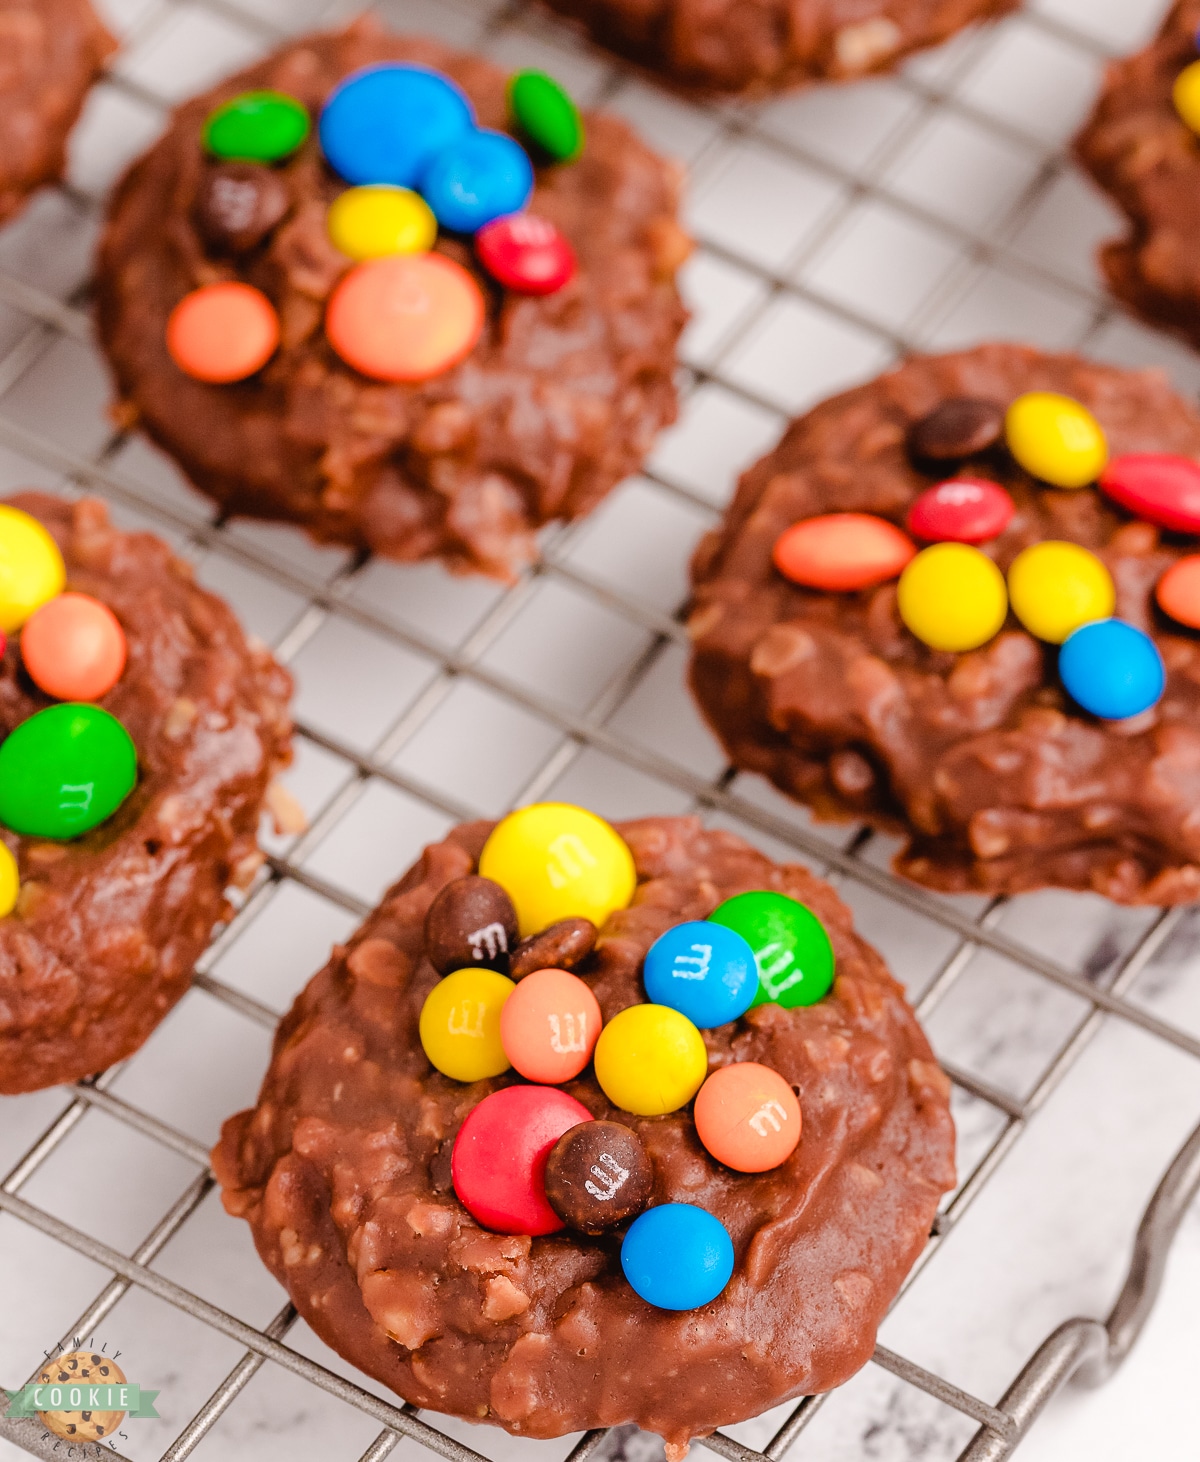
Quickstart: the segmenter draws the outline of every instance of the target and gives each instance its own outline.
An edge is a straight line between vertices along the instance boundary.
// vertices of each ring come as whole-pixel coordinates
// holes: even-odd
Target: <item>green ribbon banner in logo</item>
[[[153,1404],[159,1390],[143,1390],[138,1385],[125,1383],[117,1384],[36,1383],[26,1385],[12,1394],[0,1391],[0,1395],[6,1395],[9,1403],[7,1413],[9,1418],[28,1417],[40,1412],[125,1412],[131,1419],[159,1419]]]

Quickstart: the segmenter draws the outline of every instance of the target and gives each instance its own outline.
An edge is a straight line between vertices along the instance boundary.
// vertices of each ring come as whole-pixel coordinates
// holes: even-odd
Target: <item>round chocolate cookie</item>
[[[61,176],[66,161],[66,141],[80,111],[86,93],[116,45],[86,0],[0,0],[0,222],[16,213],[33,190]]]
[[[897,869],[920,882],[945,891],[1015,892],[1049,885],[1094,890],[1121,902],[1163,904],[1200,897],[1200,657],[1184,579],[1176,594],[1184,624],[1163,614],[1155,598],[1166,570],[1195,551],[1200,524],[1200,418],[1155,371],[1135,372],[995,343],[959,354],[913,359],[869,384],[831,399],[791,425],[779,446],[744,475],[723,526],[703,541],[695,556],[691,683],[701,707],[737,766],[761,773],[826,818],[861,818],[909,835]],[[799,586],[774,565],[779,535],[805,520],[843,511],[866,514],[904,544],[903,525],[919,539],[949,537],[929,527],[937,500],[955,516],[1000,502],[1002,513],[967,536],[978,548],[940,543],[912,561],[914,567],[948,548],[982,577],[969,594],[998,596],[967,654],[932,648],[907,627],[918,621],[895,580],[916,542],[870,586],[838,593]],[[1109,629],[1089,633],[1129,641],[1162,694],[1088,713],[1067,689],[1069,650],[1058,651],[1061,629],[1047,633],[1027,604],[1031,590],[1010,572],[1018,553],[1047,539],[1065,545],[1042,556],[1033,595],[1052,596],[1065,573],[1082,597],[1078,622],[1108,620]],[[1096,487],[1102,456],[1084,464],[1081,487],[1055,488],[1020,468],[1004,443],[1005,412],[1019,396],[1040,391],[1065,395],[1091,455],[1098,421],[1112,457]],[[976,483],[922,499],[934,486],[956,477]],[[1190,500],[1173,515],[1163,504],[1179,487]],[[979,605],[966,597],[938,611]],[[1145,512],[1128,508],[1140,492]]]
[[[545,0],[554,10],[580,21],[597,42],[689,89],[704,92],[758,93],[778,90],[813,80],[849,79],[891,68],[911,52],[940,43],[970,23],[1004,14],[1015,8],[1017,0],[844,0],[679,0]]]
[[[303,103],[315,119],[333,88],[355,69],[382,63],[413,62],[442,72],[469,97],[481,128],[502,129],[509,123],[505,76],[492,65],[429,40],[390,36],[363,20],[342,32],[304,38],[179,109],[167,134],[133,167],[115,192],[101,247],[98,288],[99,330],[117,380],[126,421],[140,423],[227,512],[301,522],[315,537],[405,560],[440,557],[452,568],[508,577],[536,555],[535,531],[544,523],[583,515],[644,459],[658,430],[675,417],[674,347],[685,317],[673,276],[691,246],[675,220],[680,173],[648,150],[622,121],[603,114],[587,115],[584,148],[576,161],[548,162],[538,150],[530,210],[565,236],[578,264],[572,279],[548,294],[516,293],[483,270],[468,237],[443,231],[428,259],[454,262],[438,278],[482,302],[482,332],[464,360],[422,380],[372,379],[346,363],[329,341],[346,316],[326,315],[328,301],[353,262],[331,242],[326,211],[346,186],[323,158],[317,129],[288,159],[268,168],[206,157],[201,131],[213,108],[251,89],[271,88]],[[217,281],[243,281],[261,290],[279,317],[280,346],[263,370],[233,384],[210,384],[183,373],[167,349],[165,330],[171,311],[189,291]],[[350,322],[360,332],[372,323],[366,308]]]
[[[0,1093],[27,1091],[81,1078],[133,1053],[187,989],[194,962],[227,912],[226,889],[248,884],[263,860],[255,842],[258,823],[272,776],[290,760],[289,677],[262,647],[248,642],[227,606],[194,583],[191,567],[151,534],[115,531],[102,504],[23,492],[7,502],[42,522],[62,549],[68,591],[92,597],[112,609],[124,633],[127,655],[119,681],[96,702],[127,731],[137,755],[137,783],[115,813],[79,837],[2,834],[5,862],[15,856],[20,882],[14,910],[0,921]],[[20,637],[10,634],[0,667],[0,755],[16,730],[55,703],[33,683],[22,660]],[[63,788],[77,798],[92,794],[91,786]]]
[[[869,1359],[878,1324],[927,1238],[940,1196],[955,1181],[949,1087],[902,993],[830,887],[796,865],[777,866],[737,837],[687,818],[654,818],[618,825],[637,867],[633,903],[607,916],[594,949],[574,966],[610,1023],[643,1003],[642,961],[659,935],[746,890],[777,890],[805,903],[823,921],[836,955],[836,984],[818,1003],[789,1009],[769,1002],[702,1034],[709,1073],[743,1062],[768,1064],[798,1096],[803,1125],[798,1148],[771,1172],[736,1172],[716,1162],[699,1142],[689,1106],[651,1118],[616,1109],[605,1096],[590,1064],[563,1088],[521,1085],[513,1072],[464,1086],[432,1069],[418,1037],[418,1015],[439,978],[422,940],[427,911],[443,887],[475,871],[490,824],[462,825],[425,854],[307,988],[283,1022],[257,1108],[229,1119],[213,1158],[229,1213],[248,1218],[260,1253],[316,1332],[340,1354],[415,1404],[538,1438],[630,1421],[661,1434],[677,1460],[691,1439],[793,1397],[837,1386]],[[503,1235],[480,1228],[457,1198],[456,1134],[489,1103],[523,1094],[567,1104],[608,1124],[585,1155],[556,1147],[544,1191],[579,1228]],[[720,1297],[686,1310],[657,1308],[638,1296],[621,1265],[629,1246],[598,1209],[642,1187],[643,1148],[651,1168],[651,1206],[633,1225],[677,1202],[732,1239],[733,1273]],[[578,1189],[593,1180],[594,1213]]]
[[[1105,244],[1098,257],[1111,289],[1123,302],[1156,325],[1175,331],[1200,348],[1200,136],[1200,110],[1192,112],[1189,126],[1173,97],[1182,73],[1198,61],[1197,33],[1200,28],[1199,0],[1183,0],[1172,8],[1158,37],[1140,53],[1109,65],[1104,86],[1092,115],[1074,144],[1078,160],[1127,215],[1130,227],[1125,237]]]

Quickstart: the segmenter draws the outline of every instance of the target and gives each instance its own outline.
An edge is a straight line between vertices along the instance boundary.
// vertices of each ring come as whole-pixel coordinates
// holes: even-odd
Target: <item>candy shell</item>
[[[1200,134],[1200,60],[1191,63],[1179,73],[1173,85],[1172,95],[1175,108],[1182,121],[1195,133]]]
[[[184,296],[171,311],[166,325],[166,346],[178,369],[193,378],[211,384],[227,384],[242,380],[258,372],[274,354],[279,342],[279,320],[273,305],[261,291],[241,281],[224,281],[201,287]]]
[[[483,329],[485,310],[483,296],[474,278],[460,265],[439,253],[391,256],[363,261],[342,278],[327,304],[325,328],[331,345],[347,364],[370,378],[387,381],[423,381],[440,375],[462,361],[474,347]]]
[[[560,85],[544,72],[530,69],[515,74],[509,81],[508,90],[509,105],[515,122],[530,140],[557,162],[572,161],[581,154],[584,143],[584,126],[579,110],[572,99]]]
[[[554,293],[565,286],[575,274],[577,265],[573,250],[564,235],[548,220],[525,212],[494,220],[478,231],[475,238],[476,252],[485,269],[501,285],[517,292],[535,295]]]
[[[548,1156],[545,1173],[546,1195],[551,1207],[567,1225],[585,1233],[597,1234],[623,1223],[643,1210],[653,1193],[654,1168],[639,1135],[627,1126],[609,1121],[594,1121],[577,1125],[560,1137]]]
[[[594,1052],[595,1076],[613,1105],[640,1116],[656,1116],[677,1110],[693,1098],[707,1074],[707,1050],[698,1029],[681,1012],[656,1004],[638,1004],[622,1010],[605,1025]]]
[[[19,894],[19,874],[17,862],[6,844],[0,841],[0,917],[5,917],[15,908]]]
[[[485,129],[462,133],[436,154],[421,176],[420,189],[442,228],[470,235],[496,218],[519,212],[527,203],[533,191],[534,177],[531,161],[520,144],[505,134]]]
[[[968,652],[986,643],[1002,628],[1007,612],[1007,592],[1003,575],[994,563],[978,549],[962,543],[943,542],[924,549],[905,569],[898,586],[897,605],[901,619],[914,636],[935,650],[954,653]]]
[[[962,478],[946,481],[922,493],[911,506],[905,524],[912,535],[930,542],[954,542],[977,544],[991,540],[1003,533],[1016,509],[1010,494],[996,483],[987,480]]]
[[[1009,566],[1008,589],[1013,612],[1030,633],[1049,643],[1061,643],[1083,624],[1111,617],[1115,604],[1115,587],[1106,565],[1091,552],[1072,542],[1046,540],[1024,549]]]
[[[65,583],[65,565],[56,541],[40,522],[29,514],[6,504],[0,504],[0,629],[7,634],[17,630],[42,605],[61,593]]]
[[[513,982],[497,972],[480,967],[455,971],[438,982],[426,997],[419,1018],[419,1037],[426,1055],[435,1069],[454,1080],[468,1083],[503,1074],[511,1065],[503,1047],[500,1024],[503,1007],[516,988]]]
[[[1157,704],[1165,687],[1165,667],[1156,645],[1145,633],[1120,619],[1110,618],[1083,625],[1066,639],[1059,654],[1059,672],[1065,688],[1078,704],[1097,717],[1109,720],[1122,720],[1139,714]]]
[[[458,1198],[480,1225],[500,1233],[536,1236],[557,1232],[565,1225],[548,1203],[545,1190],[545,1171],[548,1154],[563,1134],[593,1117],[586,1107],[565,1092],[547,1086],[515,1085],[489,1094],[468,1114],[456,1137],[451,1157],[451,1178]]]
[[[351,184],[387,183],[413,188],[436,154],[475,124],[472,106],[463,91],[447,77],[425,66],[399,63],[385,63],[364,68],[348,76],[332,91],[321,113],[318,128],[321,147],[332,168]]]
[[[504,1051],[513,1067],[528,1080],[555,1085],[573,1079],[587,1066],[602,1028],[602,1015],[594,993],[584,981],[566,971],[548,968],[531,973],[515,987],[501,1011],[500,1030]]]
[[[137,754],[127,730],[113,716],[95,705],[60,703],[38,712],[14,728],[0,746],[0,823],[22,835],[61,840],[81,835],[109,818],[132,792],[137,778]]]
[[[803,520],[784,531],[775,542],[772,559],[781,573],[793,582],[808,588],[847,593],[874,586],[896,577],[918,551],[904,532],[886,520],[863,512],[832,513]]]
[[[216,108],[208,117],[203,127],[203,144],[209,153],[226,161],[245,162],[274,162],[287,157],[298,149],[307,138],[311,129],[310,116],[305,106],[294,97],[274,90],[258,90],[242,93]]]
[[[1099,485],[1108,496],[1140,518],[1179,532],[1200,533],[1200,464],[1189,458],[1168,454],[1126,454],[1113,458],[1100,476]]]
[[[1179,559],[1161,576],[1156,589],[1156,595],[1160,608],[1174,620],[1191,628],[1200,629],[1200,553]]]
[[[432,248],[437,236],[437,222],[425,201],[412,190],[388,184],[371,184],[350,188],[337,197],[326,212],[326,225],[331,241],[340,252],[357,261],[397,254],[423,253]]]
[[[1108,461],[1108,446],[1103,429],[1090,411],[1073,398],[1050,392],[1029,392],[1018,397],[1008,409],[1005,426],[1007,444],[1013,457],[1030,474],[1054,486],[1070,489],[1079,488],[1095,481]]]
[[[694,1114],[697,1136],[711,1155],[726,1166],[741,1172],[763,1172],[778,1166],[789,1158],[800,1140],[802,1126],[800,1105],[792,1088],[777,1071],[756,1062],[738,1062],[721,1068],[708,1077],[695,1099]]]
[[[754,951],[740,932],[711,920],[685,922],[668,930],[647,951],[643,967],[643,979],[650,1001],[678,1010],[699,1028],[712,1028],[738,1018],[751,1006],[758,992],[759,978]]]
[[[126,662],[126,638],[119,621],[108,606],[87,594],[62,593],[39,608],[22,627],[20,643],[23,662],[31,678],[44,692],[61,700],[96,701],[103,697],[119,680]]]
[[[770,890],[754,890],[733,896],[714,909],[709,921],[737,932],[746,940],[755,957],[759,982],[752,1004],[777,1003],[787,1009],[814,1004],[828,994],[834,980],[835,960],[832,946],[823,924],[806,906],[782,893]]]
[[[626,1278],[639,1297],[657,1308],[676,1311],[695,1310],[717,1298],[728,1284],[733,1272],[735,1256],[731,1238],[721,1221],[693,1204],[669,1203],[649,1209],[633,1221],[621,1245],[621,1265]]]

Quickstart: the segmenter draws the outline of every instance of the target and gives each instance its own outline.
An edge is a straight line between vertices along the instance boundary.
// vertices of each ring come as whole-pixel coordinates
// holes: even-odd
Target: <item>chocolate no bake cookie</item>
[[[1133,372],[1011,345],[990,345],[959,354],[911,359],[890,374],[826,402],[792,425],[777,448],[744,475],[723,526],[704,541],[695,555],[691,683],[702,708],[737,766],[762,773],[823,817],[864,819],[909,835],[897,868],[919,882],[948,891],[1012,892],[1048,885],[1097,891],[1124,903],[1174,903],[1200,897],[1200,647],[1194,633],[1163,615],[1153,597],[1163,572],[1196,548],[1196,537],[1143,522],[1094,486],[1056,490],[1020,469],[1003,445],[1004,410],[1020,395],[1035,391],[1062,393],[1090,410],[1107,435],[1111,454],[1172,453],[1193,476],[1200,475],[1200,418],[1156,372]],[[1151,637],[1166,668],[1165,690],[1156,706],[1129,720],[1105,722],[1080,710],[1059,683],[1056,648],[1028,634],[1011,612],[991,640],[967,654],[928,649],[901,622],[895,581],[847,594],[802,589],[772,566],[773,547],[782,532],[802,520],[842,510],[871,514],[900,527],[919,493],[960,474],[1007,488],[1017,510],[984,550],[1003,571],[1027,545],[1050,539],[1080,544],[1107,567],[1115,589],[1115,615]]]
[[[249,882],[262,862],[255,836],[271,779],[290,759],[289,676],[263,648],[248,642],[227,605],[194,583],[191,567],[151,534],[116,531],[97,500],[73,502],[31,491],[7,500],[45,525],[63,552],[69,590],[97,598],[114,612],[124,631],[128,655],[119,681],[98,703],[127,730],[137,752],[138,782],[115,814],[79,838],[60,841],[3,831],[3,841],[19,865],[20,889],[14,911],[0,921],[0,1093],[22,1092],[81,1078],[133,1053],[187,989],[194,962],[227,910],[226,890]],[[17,637],[11,635],[0,666],[0,730],[5,738],[52,702],[24,672]]]
[[[690,90],[758,94],[812,81],[850,79],[891,68],[911,52],[940,43],[970,23],[1009,13],[1020,0],[864,0],[676,0],[545,0],[553,9],[582,23],[597,42]]]
[[[14,215],[34,189],[61,176],[65,165],[67,137],[79,114],[86,93],[116,44],[92,10],[89,0],[0,0],[0,222]]]
[[[133,167],[115,192],[100,252],[97,318],[129,423],[137,422],[177,459],[193,482],[230,512],[300,522],[316,537],[406,560],[438,556],[453,567],[508,577],[534,557],[539,526],[587,513],[617,481],[640,465],[659,429],[675,417],[674,347],[685,317],[673,278],[690,245],[675,220],[680,173],[648,150],[622,121],[602,113],[586,116],[586,142],[577,161],[538,164],[530,210],[558,227],[579,260],[575,277],[557,292],[536,296],[502,288],[480,267],[467,239],[442,233],[432,258],[451,258],[477,281],[486,301],[482,335],[463,363],[417,385],[368,379],[340,359],[322,329],[327,301],[352,264],[330,241],[325,212],[345,186],[323,159],[316,133],[281,165],[249,169],[255,200],[238,229],[214,229],[211,182],[220,165],[205,155],[201,129],[213,107],[251,88],[273,88],[303,102],[314,116],[335,85],[358,68],[385,62],[413,62],[440,70],[471,98],[481,127],[506,126],[505,76],[490,64],[430,40],[394,37],[362,21],[344,31],[300,40],[179,109],[166,136]],[[187,292],[222,279],[259,287],[278,312],[281,346],[263,370],[235,384],[205,384],[177,368],[163,338],[169,314]]]
[[[1099,260],[1112,290],[1127,305],[1158,326],[1171,329],[1200,347],[1200,138],[1180,114],[1172,95],[1181,73],[1198,59],[1197,33],[1200,28],[1200,2],[1185,0],[1172,8],[1158,37],[1139,54],[1110,64],[1101,97],[1074,147],[1081,163],[1129,217],[1127,236],[1105,244]]]
[[[660,1433],[677,1460],[691,1439],[793,1397],[837,1386],[869,1359],[878,1324],[928,1236],[940,1195],[955,1181],[949,1088],[910,1009],[876,953],[855,934],[849,912],[829,887],[798,866],[776,866],[740,839],[687,818],[654,818],[618,825],[637,867],[633,903],[608,916],[594,949],[573,963],[609,1021],[643,1000],[641,961],[660,934],[747,890],[778,890],[807,905],[824,924],[836,954],[836,983],[818,1003],[789,1009],[769,1002],[703,1034],[710,1073],[740,1061],[766,1063],[792,1085],[804,1117],[801,1143],[782,1166],[760,1174],[724,1168],[702,1148],[688,1107],[648,1119],[613,1108],[589,1065],[562,1089],[519,1085],[514,1073],[464,1085],[434,1071],[418,1038],[418,1016],[440,977],[425,952],[425,917],[442,888],[475,872],[490,824],[462,825],[424,855],[301,995],[281,1026],[257,1108],[229,1119],[213,1158],[229,1212],[249,1219],[259,1252],[317,1333],[343,1356],[415,1404],[538,1438],[629,1421]],[[698,1206],[722,1222],[734,1242],[734,1275],[719,1298],[684,1312],[653,1308],[622,1275],[620,1235],[563,1230],[534,1237],[485,1232],[456,1198],[451,1156],[463,1120],[501,1092],[547,1093],[614,1123],[633,1151],[625,1172],[636,1177],[639,1137],[653,1168],[652,1215],[674,1201]],[[582,1157],[558,1144],[546,1190],[564,1215],[574,1211],[566,1185]],[[590,1125],[576,1132],[608,1148]]]

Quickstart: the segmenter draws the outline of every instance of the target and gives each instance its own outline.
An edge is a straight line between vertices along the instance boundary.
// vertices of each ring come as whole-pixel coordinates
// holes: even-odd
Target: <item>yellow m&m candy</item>
[[[897,594],[898,609],[905,626],[922,642],[937,650],[958,653],[974,649],[990,640],[1003,625],[1007,611],[1007,595],[1003,576],[992,560],[979,550],[961,543],[943,542],[925,549],[913,559],[901,574]]]
[[[1008,409],[1005,426],[1007,444],[1013,457],[1031,475],[1060,488],[1079,488],[1096,480],[1108,461],[1108,447],[1104,431],[1092,413],[1072,398],[1052,392],[1030,392],[1019,396]]]
[[[510,1066],[501,1037],[500,1017],[503,1006],[516,987],[513,981],[489,969],[463,969],[446,976],[436,985],[425,1000],[419,1020],[419,1035],[425,1054],[438,1071],[453,1079],[468,1083],[502,1074]]]
[[[1047,642],[1059,644],[1084,624],[1111,617],[1115,607],[1115,589],[1108,568],[1094,554],[1072,542],[1047,540],[1024,549],[1012,563],[1008,576],[1009,595],[1015,615],[1030,633]]]
[[[0,505],[0,630],[10,633],[20,628],[36,609],[62,592],[65,585],[65,566],[56,542],[37,519],[11,506]]]
[[[1173,101],[1179,116],[1192,131],[1200,134],[1200,61],[1193,61],[1177,77],[1173,87]]]
[[[437,237],[437,221],[427,203],[416,193],[406,188],[383,184],[372,184],[349,188],[330,204],[326,217],[327,230],[335,247],[352,259],[359,261],[397,254],[421,253],[430,249]]]
[[[503,819],[491,833],[481,853],[478,872],[506,889],[516,909],[520,934],[525,937],[568,917],[584,917],[600,928],[610,913],[629,904],[636,885],[636,872],[629,848],[608,823],[580,807],[559,803],[541,803],[522,808]]]
[[[16,861],[6,845],[0,841],[0,917],[4,917],[12,911],[16,904],[19,892],[19,873]]]
[[[667,1006],[641,1003],[621,1011],[603,1028],[593,1056],[596,1079],[613,1105],[637,1115],[654,1116],[672,1112],[685,1105],[697,1092],[707,1076],[707,1051],[699,1030],[685,1015]]]

